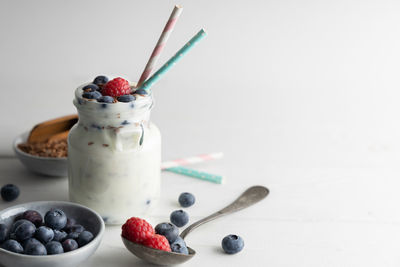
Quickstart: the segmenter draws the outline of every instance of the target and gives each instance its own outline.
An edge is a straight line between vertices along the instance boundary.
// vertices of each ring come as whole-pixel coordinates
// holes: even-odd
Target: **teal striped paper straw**
[[[155,83],[174,65],[189,51],[190,51],[192,47],[204,37],[205,37],[206,33],[202,28],[192,39],[188,42],[172,57],[158,70],[139,87],[138,89],[142,89],[147,90]]]
[[[223,176],[211,174],[210,173],[202,172],[193,169],[185,168],[187,167],[176,166],[178,167],[173,167],[164,169],[164,170],[184,175],[202,180],[203,180],[215,183],[220,184],[223,182]]]

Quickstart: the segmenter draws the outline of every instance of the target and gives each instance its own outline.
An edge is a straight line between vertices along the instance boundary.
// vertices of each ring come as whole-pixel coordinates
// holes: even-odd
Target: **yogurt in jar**
[[[153,106],[153,97],[151,93],[144,95],[135,94],[136,100],[128,103],[119,102],[113,103],[102,103],[82,98],[84,84],[76,89],[74,103],[78,111],[79,120],[70,131],[68,139],[68,158],[69,196],[71,201],[79,203],[95,210],[102,216],[106,224],[122,224],[131,216],[146,216],[156,204],[160,195],[161,136],[159,129],[149,121],[151,110]]]

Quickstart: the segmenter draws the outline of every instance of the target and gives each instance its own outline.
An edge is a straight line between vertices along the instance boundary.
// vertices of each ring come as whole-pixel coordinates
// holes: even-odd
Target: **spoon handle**
[[[199,226],[205,223],[220,217],[226,215],[230,214],[248,207],[260,201],[266,197],[269,193],[269,191],[266,187],[262,186],[253,186],[249,188],[233,202],[229,205],[219,211],[208,216],[194,223],[189,226],[182,232],[180,236],[184,239],[190,232]]]

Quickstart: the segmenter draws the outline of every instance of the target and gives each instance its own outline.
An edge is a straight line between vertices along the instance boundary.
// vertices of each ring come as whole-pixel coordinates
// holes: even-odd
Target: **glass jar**
[[[100,103],[94,100],[82,99],[83,85],[76,89],[74,103],[78,112],[79,120],[70,131],[68,139],[68,160],[69,196],[71,201],[79,203],[95,210],[102,216],[106,224],[122,224],[129,218],[133,216],[143,216],[149,213],[158,201],[160,194],[161,136],[157,127],[149,121],[151,110],[153,106],[153,98],[151,94],[145,95],[135,95],[137,100],[127,103],[120,102],[114,103]]]

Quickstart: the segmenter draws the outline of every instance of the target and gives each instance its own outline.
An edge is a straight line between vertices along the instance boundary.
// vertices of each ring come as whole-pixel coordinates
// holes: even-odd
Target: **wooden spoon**
[[[78,115],[74,114],[75,115],[69,115],[61,117],[40,123],[33,127],[28,138],[28,143],[44,142],[50,140],[57,140],[68,137],[68,132],[71,128],[78,120]]]

